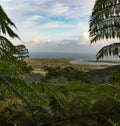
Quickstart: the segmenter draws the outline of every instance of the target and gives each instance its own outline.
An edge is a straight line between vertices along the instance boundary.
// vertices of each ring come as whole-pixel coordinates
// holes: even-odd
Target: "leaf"
[[[18,35],[11,29],[11,25],[12,26],[17,29],[14,23],[12,22],[4,11],[2,7],[0,5],[0,33],[4,35],[6,35],[7,32],[9,36],[13,38],[17,38],[20,39]]]
[[[113,56],[111,55],[115,56],[115,55],[119,56],[120,48],[120,43],[115,43],[111,44],[102,48],[97,54],[97,56],[96,54],[97,60],[98,60],[106,56]]]
[[[96,0],[95,4],[93,8],[89,23],[90,23],[89,26],[89,30],[91,41],[91,43],[95,42],[102,39],[120,38],[120,31],[119,26],[120,28],[120,21],[119,23],[120,17],[120,1],[112,0]]]

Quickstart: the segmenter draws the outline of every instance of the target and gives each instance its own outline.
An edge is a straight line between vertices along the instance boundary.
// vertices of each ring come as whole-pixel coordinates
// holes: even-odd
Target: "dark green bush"
[[[120,84],[120,70],[116,70],[118,71],[114,71],[111,75],[110,77],[109,75],[108,81],[109,83],[114,84]]]
[[[61,76],[64,77],[69,81],[79,81],[85,83],[92,83],[91,77],[85,72],[83,71],[79,71],[71,67],[59,68],[61,67],[51,68],[51,67],[47,69],[48,71],[46,75],[43,79],[43,81],[46,81],[51,79],[55,79],[61,77]]]

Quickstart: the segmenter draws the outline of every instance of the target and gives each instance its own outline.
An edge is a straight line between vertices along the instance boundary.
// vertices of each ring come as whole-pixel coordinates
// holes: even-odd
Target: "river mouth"
[[[116,65],[120,65],[120,61],[112,61],[108,60],[107,62],[107,60],[103,61],[89,60],[85,59],[74,59],[76,60],[71,60],[70,63],[75,64],[88,65],[110,65],[108,66]]]

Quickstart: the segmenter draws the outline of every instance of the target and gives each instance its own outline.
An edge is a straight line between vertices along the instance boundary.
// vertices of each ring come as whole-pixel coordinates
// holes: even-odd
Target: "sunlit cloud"
[[[77,36],[69,36],[68,39],[58,40],[49,40],[35,39],[28,42],[29,43],[40,44],[38,45],[43,44],[41,45],[46,44],[51,44],[62,45],[66,45],[66,46],[70,45],[74,46],[72,45],[78,46],[85,45],[89,45],[90,43],[89,37],[89,33],[87,32],[85,33],[81,34],[83,35]]]

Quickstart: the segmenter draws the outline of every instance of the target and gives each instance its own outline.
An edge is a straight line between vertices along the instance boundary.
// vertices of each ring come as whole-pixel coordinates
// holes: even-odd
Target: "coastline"
[[[58,64],[64,62],[75,65],[86,65],[101,66],[107,66],[120,65],[120,61],[118,60],[102,60],[98,61],[92,58],[87,59],[85,58],[86,59],[80,58],[58,58],[60,57],[54,58],[56,57],[52,58],[51,57],[47,58],[43,58],[37,57],[39,58],[32,58],[34,57],[30,58],[32,57],[28,58],[35,61],[48,62],[46,61],[50,62],[56,66],[56,64]]]
[[[38,52],[34,53],[36,52],[31,52],[30,54],[30,58],[33,59],[43,59],[47,60],[48,59],[52,60],[53,58],[53,60],[58,59],[61,63],[60,59],[64,59],[69,60],[70,65],[71,64],[82,65],[92,65],[96,66],[94,65],[98,66],[100,65],[109,66],[116,65],[120,65],[120,62],[118,58],[117,60],[112,58],[107,60],[105,59],[98,61],[96,61],[95,56],[95,54],[91,54],[85,53],[87,54],[83,53],[68,53],[56,52],[58,53],[54,52]]]
[[[114,71],[120,69],[120,65],[116,64],[114,64],[114,65],[110,63],[108,64],[109,63],[103,64],[100,60],[100,62],[93,60],[91,61],[93,62],[89,62],[92,60],[88,61],[90,60],[85,60],[81,59],[82,63],[80,62],[77,63],[72,61],[79,61],[80,59],[78,60],[77,58],[76,60],[74,59],[56,58],[31,58],[26,61],[33,67],[31,68],[34,68],[32,72],[33,76],[35,73],[35,77],[40,75],[45,76],[46,72],[44,68],[47,66],[48,67],[54,68],[61,67],[59,68],[71,67],[76,70],[79,71],[83,71],[88,73],[86,74],[88,74],[92,77],[94,85],[95,84],[99,84],[105,82],[105,81],[112,71]],[[77,64],[72,64],[75,63]]]
[[[80,59],[74,59],[76,60],[71,60],[70,63],[75,64],[88,65],[104,65],[111,66],[116,65],[120,65],[120,61],[114,61],[108,60],[98,61],[94,60]]]

